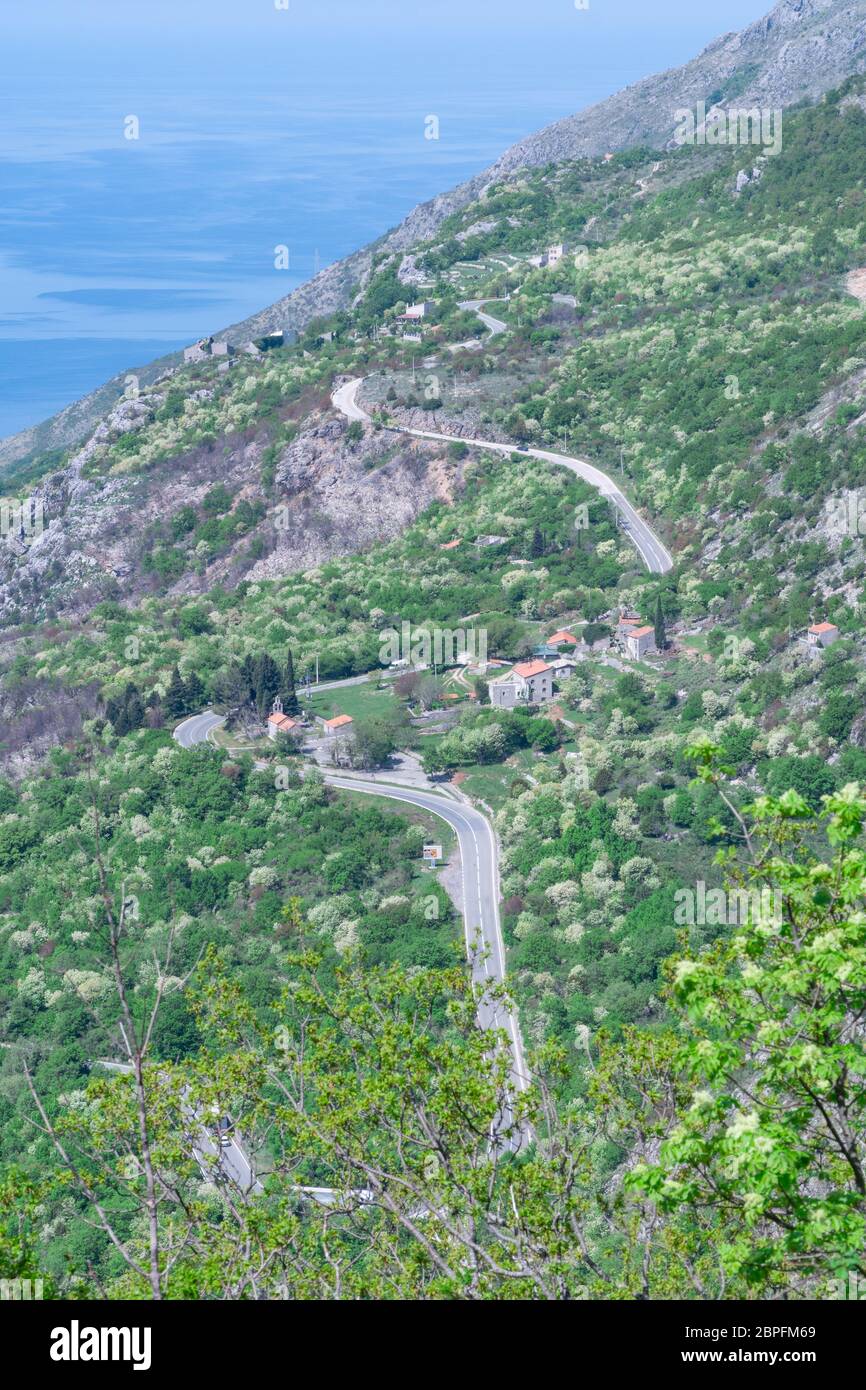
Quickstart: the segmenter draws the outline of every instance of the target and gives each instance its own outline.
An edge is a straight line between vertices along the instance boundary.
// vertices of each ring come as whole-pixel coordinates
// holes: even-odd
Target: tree
[[[534,529],[530,549],[530,554],[531,558],[541,558],[545,552],[545,544],[543,535],[540,528],[537,525]]]
[[[216,674],[213,684],[214,696],[216,701],[225,707],[230,716],[237,713],[250,699],[250,690],[247,676],[242,666],[237,662],[233,662]]]
[[[564,1049],[549,1043],[530,1059],[531,1085],[517,1092],[505,1033],[496,1047],[478,1021],[478,996],[465,967],[370,967],[352,954],[335,966],[314,950],[301,913],[290,903],[275,935],[295,952],[284,957],[285,990],[277,1000],[252,1001],[215,946],[209,948],[188,991],[188,1002],[203,1048],[198,1058],[185,1051],[191,1037],[181,1011],[168,1023],[166,1059],[148,1064],[145,1045],[133,1044],[133,1076],[91,1080],[87,1105],[74,1107],[58,1134],[42,1106],[40,1112],[68,1178],[112,1238],[119,1275],[107,1292],[116,1298],[569,1300],[591,1297],[717,1297],[723,1288],[712,1230],[703,1216],[659,1222],[649,1201],[624,1200],[620,1184],[598,1168],[601,1149],[653,1151],[629,1130],[629,1079],[612,1073],[612,1062],[602,1054],[596,1091],[612,1090],[607,1112],[557,1111],[553,1095],[567,1077]],[[254,1154],[256,1137],[267,1136],[269,1174],[264,1190],[242,1185],[219,1161],[219,1146],[202,1156],[201,1131],[230,1111],[244,1148]],[[341,894],[362,880],[366,860],[355,848],[329,856],[325,872]],[[312,1163],[319,1183],[341,1195],[332,1208],[304,1198]],[[504,1012],[506,996],[500,985],[485,987],[491,1009]],[[736,1298],[745,1286],[734,1278],[724,1291]],[[686,1239],[702,1241],[697,1255],[685,1246]],[[550,963],[539,936],[538,962]],[[203,1192],[200,1162],[209,1170]]]
[[[164,697],[163,706],[167,715],[171,719],[179,719],[187,712],[186,693],[186,687],[177,665],[175,665],[172,672],[168,688]]]
[[[282,675],[276,663],[268,653],[262,652],[246,662],[251,691],[252,702],[255,706],[259,719],[264,721],[272,707],[273,702],[280,690],[282,682]]]
[[[125,687],[122,696],[108,700],[106,704],[106,716],[111,723],[115,734],[120,737],[145,725],[145,705],[140,691],[134,683],[130,682]]]
[[[44,1211],[43,1203],[51,1185],[43,1179],[36,1181],[22,1169],[15,1167],[0,1173],[0,1280],[30,1280],[31,1290],[36,1279],[41,1281],[41,1293],[34,1296],[53,1299],[59,1296],[53,1279],[45,1275],[39,1264],[37,1234]],[[86,1292],[83,1285],[80,1292],[86,1298]]]
[[[482,614],[475,620],[478,630],[486,631],[488,651],[491,655],[507,658],[511,656],[523,638],[526,631],[524,624],[500,613]]]
[[[545,716],[537,716],[528,720],[526,727],[526,737],[528,745],[539,751],[552,752],[559,744],[560,739],[556,724],[550,719]]]
[[[814,755],[802,757],[781,755],[768,761],[760,768],[766,789],[771,795],[778,796],[791,788],[806,801],[812,811],[818,812],[822,797],[831,794],[836,786],[832,768],[828,766],[825,760]],[[730,756],[726,746],[724,751],[726,759]]]
[[[529,429],[525,418],[518,410],[514,410],[508,420],[508,429],[511,434],[520,444],[529,438]],[[522,464],[524,461],[522,456],[518,455],[518,459]]]
[[[354,721],[349,742],[349,759],[352,766],[364,769],[370,769],[382,766],[388,761],[398,745],[395,728],[392,722],[385,719],[370,718]]]
[[[680,1029],[670,1040],[663,1086],[674,1106],[657,1161],[635,1165],[627,1182],[631,1190],[656,1202],[663,1216],[685,1210],[711,1212],[718,1224],[723,1267],[761,1296],[785,1288],[807,1298],[837,1275],[866,1275],[866,1050],[862,1025],[866,1004],[866,857],[863,846],[866,795],[852,783],[827,798],[818,817],[796,791],[758,799],[749,820],[727,800],[739,827],[746,863],[736,869],[732,851],[725,854],[734,893],[745,894],[750,911],[710,949],[686,953],[672,963],[670,998]],[[696,749],[700,778],[728,799],[715,766],[721,749],[705,740]],[[636,1058],[645,1095],[650,1081],[645,1044],[631,1037],[632,1072]],[[656,1089],[657,1118],[664,1103]]]
[[[666,649],[667,643],[664,614],[662,603],[661,594],[659,593],[656,598],[654,621],[654,637],[657,650],[661,652]]]
[[[293,655],[291,648],[288,648],[281,690],[280,692],[282,700],[284,713],[294,716],[300,712],[296,689]]]
[[[417,696],[423,710],[428,711],[440,700],[444,689],[443,681],[430,673],[422,676],[417,688]]]
[[[224,484],[218,483],[206,493],[201,503],[202,509],[208,516],[213,517],[219,516],[229,511],[232,504],[232,496]]]
[[[405,671],[394,681],[394,694],[397,699],[409,702],[415,697],[421,677],[419,673],[414,671]]]
[[[454,770],[458,764],[458,758],[446,747],[440,745],[428,745],[423,749],[421,757],[422,768],[427,775],[437,776]]]
[[[473,686],[477,696],[479,706],[490,705],[489,685],[488,681],[482,677],[478,676],[473,679]]]
[[[818,722],[821,733],[841,741],[848,738],[853,721],[861,710],[861,703],[855,695],[833,689],[827,696]]]
[[[200,710],[205,701],[205,689],[197,671],[193,670],[187,678],[185,690],[187,710],[195,711]]]
[[[607,624],[593,622],[586,624],[581,635],[584,643],[589,646],[611,635],[611,629]]]
[[[145,722],[145,706],[140,692],[134,683],[129,683],[126,688],[125,695],[126,717],[129,730],[135,730],[141,728]]]

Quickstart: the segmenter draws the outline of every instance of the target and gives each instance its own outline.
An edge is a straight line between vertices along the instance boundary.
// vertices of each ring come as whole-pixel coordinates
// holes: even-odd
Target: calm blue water
[[[533,7],[482,4],[485,22],[474,26],[472,7],[423,7],[427,17],[409,23],[407,5],[392,10],[406,21],[386,24],[386,0],[373,4],[365,26],[336,0],[319,0],[294,19],[257,0],[244,0],[234,15],[253,5],[256,23],[209,26],[159,10],[159,32],[147,28],[148,6],[90,4],[99,24],[76,27],[77,8],[45,0],[31,9],[31,32],[25,6],[0,53],[0,437],[36,422],[116,373],[229,324],[273,302],[324,266],[389,229],[417,203],[480,170],[513,141],[649,72],[686,59],[716,33],[713,16],[659,24],[635,20],[634,0],[611,0],[578,14],[566,0],[537,0]],[[731,0],[746,13],[724,16],[728,27],[760,12],[760,0]],[[289,247],[290,270],[274,270],[274,247]],[[425,117],[439,116],[440,140],[424,139]],[[123,138],[128,116],[139,118],[139,139]]]

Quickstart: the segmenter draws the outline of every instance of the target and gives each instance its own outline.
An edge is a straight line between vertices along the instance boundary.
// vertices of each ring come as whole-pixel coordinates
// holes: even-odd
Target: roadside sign
[[[424,844],[422,853],[423,858],[426,862],[435,863],[441,862],[443,858],[443,849],[441,845],[433,844]]]

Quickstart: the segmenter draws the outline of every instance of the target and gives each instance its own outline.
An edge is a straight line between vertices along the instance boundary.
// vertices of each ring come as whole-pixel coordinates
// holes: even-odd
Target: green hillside
[[[355,1297],[815,1297],[864,1264],[863,1048],[866,734],[862,487],[866,482],[866,292],[851,274],[866,267],[866,83],[858,79],[818,104],[785,113],[781,150],[689,146],[520,170],[413,250],[430,310],[416,341],[400,336],[410,292],[384,251],[354,309],[314,323],[298,340],[220,371],[208,362],[145,389],[135,427],[98,439],[81,476],[154,503],[186,467],[208,474],[200,501],[154,508],[136,538],[134,597],[107,582],[74,612],[68,572],[19,586],[21,609],[1,648],[4,779],[0,784],[1,1164],[32,1197],[25,1258],[67,1291],[87,1268],[113,1296],[143,1297],[148,1280],[89,1219],[98,1196],[129,1251],[144,1259],[147,1204],[135,1146],[135,1094],[129,1080],[97,1078],[91,1062],[118,1053],[118,999],[140,1021],[158,1003],[146,1083],[159,1161],[173,1185],[160,1216],[168,1243],[189,1240],[165,1279],[170,1296],[255,1296],[255,1275],[302,1298]],[[293,696],[316,670],[324,683],[370,673],[370,684],[318,693],[310,715],[350,712],[356,723],[355,767],[380,769],[398,748],[489,810],[499,839],[504,940],[536,1088],[513,1101],[535,1141],[519,1158],[489,1148],[506,1065],[475,1027],[453,898],[419,860],[433,817],[384,811],[299,774],[298,749],[262,737],[273,695]],[[274,537],[286,450],[325,425],[371,476],[387,464],[392,430],[424,421],[454,442],[414,442],[417,468],[439,470],[439,497],[394,537],[273,578],[253,572]],[[382,634],[403,625],[485,632],[489,656],[509,667],[565,627],[584,639],[550,706],[514,711],[489,704],[490,669],[383,673]],[[269,1176],[266,1193],[231,1211],[181,1140],[194,1115],[230,1107]],[[669,574],[649,575],[606,499],[568,470],[525,453],[527,447],[564,451],[605,469],[656,528],[675,559]],[[299,1202],[299,1185],[363,1189],[385,1174],[396,1201],[341,1221]],[[691,914],[681,906],[729,885],[781,895],[781,910]],[[220,746],[181,750],[170,737],[178,719],[212,704],[230,720]],[[330,391],[343,376],[359,377],[370,424],[337,424]],[[639,660],[616,635],[621,610],[652,630],[659,650]],[[220,468],[247,447],[256,449],[255,477],[228,485]],[[81,1155],[89,1197],[58,1158],[52,1127]],[[507,325],[489,337],[463,299],[472,295]],[[444,1212],[441,1246],[411,1228]],[[559,241],[569,250],[555,267],[530,262]],[[37,1131],[24,1063],[45,1110]],[[509,454],[462,442],[461,436],[514,445]],[[0,1257],[21,1209],[9,1199]],[[825,648],[806,635],[818,623],[834,628]],[[295,1091],[301,1057],[309,1057],[309,1091]]]

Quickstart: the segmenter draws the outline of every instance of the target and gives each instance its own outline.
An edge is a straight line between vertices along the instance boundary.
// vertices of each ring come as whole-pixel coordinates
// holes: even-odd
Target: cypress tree
[[[281,693],[284,712],[292,717],[299,713],[299,704],[297,696],[295,679],[293,655],[290,647],[288,649]]]
[[[654,630],[655,644],[658,651],[665,651],[667,644],[665,624],[661,595],[657,594],[654,622]]]
[[[274,699],[279,692],[282,681],[282,675],[276,663],[267,652],[256,657],[253,666],[253,677],[256,709],[260,718],[264,720],[272,706]]]
[[[188,709],[193,712],[198,711],[204,703],[204,686],[197,672],[193,671],[186,682],[185,687],[186,704]]]
[[[133,685],[128,687],[125,703],[125,711],[127,727],[129,731],[141,728],[145,722],[145,710],[140,691]]]
[[[256,684],[255,669],[258,658],[248,654],[244,658],[240,668],[242,678],[246,686],[246,702],[254,706],[256,702]]]
[[[164,699],[164,706],[167,716],[173,719],[182,717],[186,712],[186,686],[180,674],[178,666],[174,665],[169,686]]]

